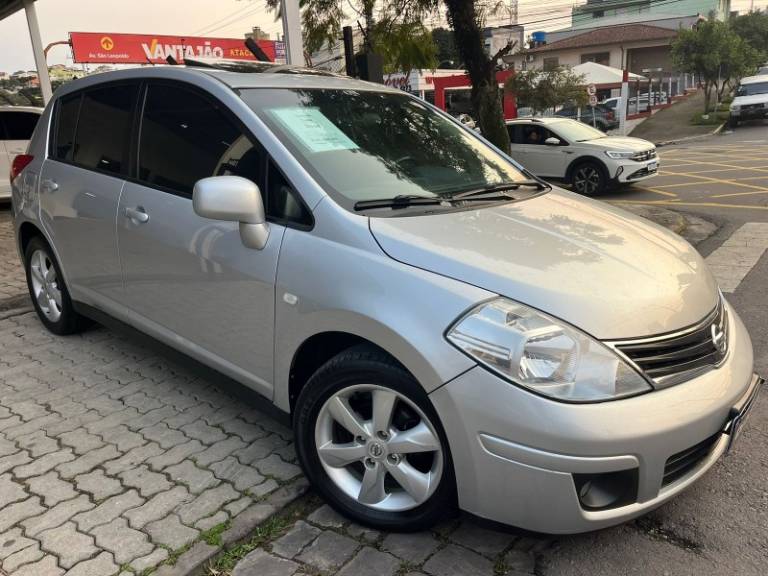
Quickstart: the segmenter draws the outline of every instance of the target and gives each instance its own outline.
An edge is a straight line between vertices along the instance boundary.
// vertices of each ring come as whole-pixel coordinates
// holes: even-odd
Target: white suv
[[[730,122],[732,126],[737,126],[740,121],[768,118],[768,75],[762,74],[743,78],[737,88],[736,95],[730,106]]]
[[[561,179],[572,184],[577,192],[588,195],[597,195],[613,184],[631,184],[654,176],[658,173],[659,162],[654,144],[645,140],[629,137],[609,136],[598,130],[575,120],[559,118],[525,118],[506,122],[511,142],[511,156],[536,175],[543,178]]]

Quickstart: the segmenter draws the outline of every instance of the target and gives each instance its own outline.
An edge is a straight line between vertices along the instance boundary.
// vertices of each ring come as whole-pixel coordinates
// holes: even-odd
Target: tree
[[[461,68],[461,59],[455,45],[452,31],[441,27],[432,29],[431,33],[432,39],[436,47],[436,56],[438,63],[438,67],[443,68]]]
[[[760,53],[752,47],[726,23],[711,19],[690,30],[681,29],[673,43],[671,52],[673,61],[680,71],[697,74],[703,80],[705,92],[705,114],[711,110],[711,97],[714,89],[719,101],[731,83],[752,72],[760,61]]]
[[[505,82],[505,90],[515,94],[519,102],[523,102],[528,106],[532,107],[535,113],[545,112],[558,106],[570,103],[576,106],[586,106],[588,99],[585,89],[585,76],[574,74],[571,70],[564,68],[557,68],[546,71],[531,70],[518,72]]]
[[[752,11],[736,17],[731,20],[731,26],[735,33],[743,39],[744,41],[761,54],[761,62],[768,62],[768,12]]]

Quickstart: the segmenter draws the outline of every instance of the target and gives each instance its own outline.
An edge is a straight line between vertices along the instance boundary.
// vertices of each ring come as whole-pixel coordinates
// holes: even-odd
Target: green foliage
[[[429,31],[420,21],[398,21],[398,19],[388,18],[375,23],[371,34],[371,40],[376,52],[383,56],[385,73],[389,73],[401,71],[407,74],[416,69],[433,69],[437,66],[436,46]]]
[[[436,57],[439,67],[454,68],[461,68],[461,58],[456,47],[452,31],[441,27],[431,30],[432,39],[436,47]],[[454,64],[451,66],[447,65],[448,61]]]
[[[761,57],[761,63],[768,61],[768,11],[753,11],[733,18],[730,23],[733,31],[752,47],[760,53]]]
[[[534,112],[544,112],[567,103],[571,103],[577,106],[586,106],[588,99],[585,88],[585,77],[574,73],[569,69],[561,67],[546,71],[530,70],[518,72],[507,80],[504,88],[515,95],[519,102],[533,108]]]

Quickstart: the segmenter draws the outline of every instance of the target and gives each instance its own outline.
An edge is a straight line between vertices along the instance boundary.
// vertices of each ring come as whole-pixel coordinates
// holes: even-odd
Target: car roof
[[[761,75],[758,75],[742,78],[740,82],[741,85],[744,85],[768,81],[765,74]]]
[[[506,124],[520,123],[541,124],[547,125],[548,124],[554,124],[560,122],[570,122],[575,121],[569,118],[555,117],[533,117],[531,118],[520,118],[508,120],[507,119]]]
[[[33,113],[42,114],[45,109],[40,107],[26,106],[4,106],[0,106],[0,112],[7,112],[5,111],[14,112],[28,112]]]

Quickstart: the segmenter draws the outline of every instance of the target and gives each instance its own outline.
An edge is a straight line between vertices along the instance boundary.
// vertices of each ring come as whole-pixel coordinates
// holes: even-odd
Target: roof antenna
[[[262,62],[271,62],[270,58],[266,54],[261,48],[253,39],[249,37],[245,41],[245,45],[248,49],[254,56],[258,60]]]
[[[168,55],[166,58],[166,62],[170,65],[175,66],[179,64],[175,58],[172,55]]]

